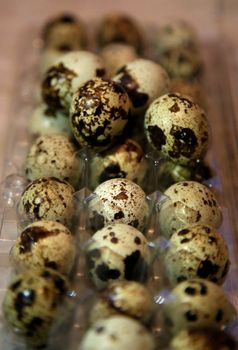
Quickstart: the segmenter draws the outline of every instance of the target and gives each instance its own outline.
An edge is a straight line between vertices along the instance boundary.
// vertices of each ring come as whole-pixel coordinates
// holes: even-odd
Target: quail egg
[[[34,110],[30,119],[29,126],[29,133],[35,137],[48,134],[60,133],[72,139],[73,135],[70,125],[68,116],[60,111],[54,111],[48,108],[46,105],[42,104]]]
[[[25,228],[17,239],[11,251],[14,264],[16,269],[20,271],[31,269],[39,270],[45,267],[48,267],[56,270],[63,274],[70,274],[74,265],[76,256],[76,244],[75,239],[67,228],[58,222],[48,221],[39,221],[33,223]]]
[[[29,184],[24,191],[21,196],[18,208],[18,212],[20,219],[32,222],[42,220],[56,221],[68,226],[72,226],[72,221],[74,214],[74,204],[73,195],[75,191],[71,185],[66,182],[53,177],[45,178],[38,179]]]
[[[145,59],[137,59],[127,64],[121,68],[113,78],[113,80],[119,83],[124,87],[128,94],[131,100],[134,112],[139,111],[146,108],[154,99],[164,94],[169,91],[169,79],[168,75],[164,69],[158,64],[152,61]]]
[[[183,20],[174,20],[173,22],[167,23],[159,28],[157,35],[157,51],[159,55],[165,52],[179,48],[186,48],[192,50],[197,50],[198,44],[198,40],[196,32],[192,26],[192,25]]]
[[[25,171],[27,179],[30,181],[43,177],[55,177],[62,180],[68,181],[72,186],[76,187],[79,179],[80,173],[80,167],[79,160],[76,154],[77,150],[73,143],[69,141],[67,137],[61,134],[52,134],[50,135],[44,135],[37,138],[31,147],[28,153],[25,166]]]
[[[147,166],[143,153],[142,149],[138,143],[130,139],[126,139],[123,143],[119,144],[105,152],[100,154],[96,154],[92,159],[91,164],[91,172],[90,176],[91,180],[90,182],[92,187],[95,188],[99,184],[107,180],[115,178],[126,178],[137,183],[141,184],[146,174]]]
[[[94,191],[96,197],[92,199],[89,205],[90,214],[89,214],[92,227],[95,229],[99,229],[111,223],[122,223],[130,225],[140,230],[144,229],[148,215],[148,205],[146,199],[146,195],[138,184],[126,179],[117,178],[108,180],[100,184]]]
[[[154,305],[152,296],[147,288],[143,285],[137,282],[131,281],[117,281],[111,283],[108,288],[99,295],[91,309],[89,317],[90,319],[90,323],[92,324],[98,321],[98,320],[108,318],[113,315],[118,314],[123,314],[130,317],[137,319],[143,323],[148,324],[151,320],[153,313],[154,309]]]
[[[202,96],[202,88],[201,84],[197,81],[196,80],[190,81],[186,79],[172,79],[171,82],[170,87],[170,91],[173,93],[179,93],[182,95],[186,95],[191,97],[195,103],[199,104],[200,106],[205,104],[204,103]]]
[[[171,50],[165,52],[160,56],[158,61],[161,65],[167,72],[171,78],[193,79],[199,77],[202,71],[203,64],[200,56],[198,52],[185,48],[179,48]]]
[[[50,269],[44,269],[38,274],[30,270],[22,274],[16,276],[11,283],[6,292],[3,304],[3,312],[7,321],[17,333],[23,337],[28,345],[38,348],[43,348],[48,343],[47,339],[52,330],[53,327],[63,321],[63,316],[66,312],[62,313],[62,305],[69,286],[65,278],[55,271]]]
[[[70,119],[73,132],[76,139],[81,146],[87,146],[102,149],[109,147],[122,133],[128,121],[130,114],[130,100],[125,90],[117,83],[112,81],[99,78],[93,80],[89,80],[86,84],[79,88],[73,97],[70,112]]]
[[[132,18],[125,14],[121,13],[111,13],[104,17],[104,18],[100,24],[98,30],[98,35],[97,37],[99,46],[104,46],[111,43],[125,43],[130,45],[134,47],[138,51],[142,51],[143,47],[143,38],[140,30],[136,22]]]
[[[216,284],[210,281],[203,279],[196,278],[188,281],[184,281],[178,284],[172,291],[169,300],[165,303],[164,308],[166,323],[173,333],[183,329],[207,327],[220,328],[225,325],[234,320],[236,316],[236,312],[234,307],[229,301],[221,288]]]
[[[195,225],[193,226],[189,226],[174,233],[170,239],[170,245],[165,254],[164,263],[167,274],[172,284],[175,284],[181,281],[198,277],[207,279],[222,285],[229,268],[229,257],[227,245],[221,235],[216,230],[204,225]]]
[[[76,51],[74,52],[70,52],[62,56],[56,61],[54,65],[49,68],[44,77],[42,84],[42,98],[49,108],[53,110],[61,110],[69,114],[69,109],[73,94],[78,88],[90,79],[104,76],[105,72],[104,66],[100,57],[88,51]]]
[[[64,52],[53,49],[48,49],[42,52],[42,53],[40,65],[40,73],[41,73],[43,77],[44,75],[50,67],[54,65],[55,62],[65,54]]]
[[[88,330],[83,338],[78,350],[91,350],[95,349],[95,343],[97,350],[120,350],[124,349],[137,350],[155,350],[155,343],[152,334],[142,325],[137,321],[133,319],[129,318],[125,316],[113,316],[107,319],[101,320],[96,323]]]
[[[170,349],[173,350],[215,350],[213,349],[220,350],[237,350],[237,345],[235,340],[228,334],[222,331],[216,329],[210,328],[203,328],[199,329],[192,329],[184,330],[178,333],[172,340],[170,344]]]
[[[75,50],[79,50],[85,47],[86,41],[86,34],[85,29],[83,23],[76,18],[72,15],[68,14],[64,14],[51,19],[45,26],[42,35],[43,42],[45,49],[52,49],[64,52]]]
[[[108,45],[107,45],[100,51],[100,55],[102,58],[106,68],[107,76],[110,78],[114,76],[119,68],[123,67],[126,64],[138,58],[137,54],[133,46],[127,44],[117,43],[113,43]]]
[[[195,165],[198,160],[203,159],[207,151],[209,142],[210,132],[208,121],[204,112],[201,108],[188,97],[173,93],[169,93],[158,98],[150,105],[146,112],[144,124],[147,138],[152,147],[158,151],[160,155],[168,158],[180,165]]]
[[[97,289],[102,289],[107,287],[108,283],[114,280],[120,280],[124,279],[129,280],[143,281],[146,279],[150,262],[150,253],[146,239],[142,233],[133,227],[125,224],[113,224],[105,227],[94,234],[89,242],[86,251],[86,260],[90,278]]]
[[[222,222],[222,213],[216,198],[211,189],[204,185],[194,181],[182,181],[170,186],[164,193],[167,198],[160,203],[159,208],[159,216],[158,221],[160,233],[169,239],[173,233],[190,225],[199,224],[207,225],[214,228],[218,228]]]

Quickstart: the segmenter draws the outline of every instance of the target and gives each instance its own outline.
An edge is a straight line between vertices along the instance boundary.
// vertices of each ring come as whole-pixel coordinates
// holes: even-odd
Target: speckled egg
[[[155,343],[152,334],[142,325],[137,321],[133,319],[129,318],[125,316],[113,316],[105,320],[101,320],[94,324],[86,333],[83,338],[78,350],[91,350],[95,349],[95,343],[97,350],[120,350],[124,349],[137,350],[155,350]]]
[[[169,91],[169,79],[168,75],[164,69],[158,64],[152,61],[145,59],[137,59],[137,60],[130,62],[121,68],[117,73],[113,80],[119,83],[124,87],[128,94],[131,100],[134,112],[144,109],[156,98],[164,94]]]
[[[63,274],[70,274],[74,265],[76,257],[76,242],[70,231],[60,223],[51,221],[38,221],[26,227],[17,239],[11,251],[11,253],[16,270],[21,271],[29,269],[41,270],[42,268],[47,267],[54,269]]]
[[[203,110],[187,96],[183,96],[179,94],[169,93],[158,98],[150,105],[146,112],[144,124],[147,138],[152,147],[158,151],[160,155],[168,158],[181,165],[194,165],[196,161],[202,159],[205,155],[208,148],[210,133],[208,121]]]
[[[70,52],[62,56],[56,61],[54,65],[49,68],[44,77],[42,84],[42,97],[44,102],[53,110],[62,110],[68,113],[73,94],[74,94],[77,89],[90,79],[97,77],[101,77],[105,75],[105,69],[100,57],[88,51],[76,51],[74,52]]]
[[[196,103],[200,105],[204,105],[204,103],[202,93],[202,88],[201,83],[195,80],[191,81],[190,81],[186,79],[172,79],[171,82],[170,87],[170,91],[173,93],[181,93],[179,94],[190,96],[193,100]]]
[[[141,184],[145,176],[147,170],[147,166],[142,149],[138,143],[130,139],[126,139],[123,143],[119,144],[105,152],[100,154],[96,154],[92,159],[90,164],[91,168],[90,181],[91,187],[94,188],[101,183],[110,179],[117,178],[126,178],[139,184]]]
[[[183,20],[173,20],[173,21],[164,25],[160,27],[157,33],[157,50],[158,54],[162,54],[167,51],[173,50],[179,48],[186,48],[192,50],[196,50],[198,45],[198,39],[195,31],[192,25]]]
[[[179,283],[171,292],[171,296],[164,306],[164,310],[167,324],[172,332],[176,332],[184,329],[206,327],[220,328],[235,319],[236,313],[235,309],[231,303],[228,300],[222,289],[216,283],[202,279],[193,279]]]
[[[126,43],[134,47],[137,51],[141,51],[143,48],[143,38],[140,29],[135,21],[129,16],[125,14],[121,13],[111,13],[104,17],[100,24],[98,28],[98,33],[97,37],[99,46],[104,46],[111,43]]]
[[[147,288],[143,285],[137,282],[131,281],[117,281],[111,283],[108,288],[103,291],[97,298],[95,302],[90,311],[89,319],[91,324],[96,322],[101,319],[106,319],[113,315],[123,314],[130,317],[134,318],[146,324],[151,320],[155,306],[154,305],[152,296]]]
[[[85,85],[78,89],[73,98],[70,110],[70,119],[73,132],[76,139],[81,146],[87,146],[99,149],[103,149],[109,147],[122,133],[128,121],[130,114],[130,101],[126,92],[121,85],[115,82],[108,80],[97,78],[93,80],[89,80]]]
[[[21,221],[24,220],[32,222],[42,220],[59,222],[67,226],[71,227],[75,209],[73,200],[74,188],[68,183],[53,177],[48,178],[44,178],[38,179],[29,184],[24,191],[21,196],[18,208],[18,213]]]
[[[161,234],[168,238],[176,231],[190,225],[199,224],[207,225],[214,228],[218,228],[222,222],[222,213],[216,198],[211,189],[204,185],[194,181],[182,181],[170,186],[164,193],[168,198],[161,202],[159,209],[159,228]]]
[[[110,78],[114,76],[118,70],[118,69],[122,67],[128,63],[138,58],[137,54],[133,46],[127,44],[113,43],[108,45],[107,45],[100,51],[100,55],[102,58],[106,68],[107,76]]]
[[[113,224],[105,227],[94,234],[87,248],[86,253],[87,266],[90,278],[97,289],[101,289],[107,287],[108,283],[114,280],[120,280],[124,279],[129,280],[143,281],[146,279],[150,262],[150,254],[146,239],[142,233],[131,226],[123,224]]]
[[[48,134],[60,133],[72,139],[73,135],[70,125],[68,115],[59,111],[54,111],[49,109],[46,105],[42,104],[35,108],[30,119],[29,124],[29,133],[35,137]]]
[[[45,26],[43,30],[42,36],[44,47],[48,49],[52,49],[64,52],[75,50],[79,50],[85,47],[86,41],[86,32],[83,23],[77,19],[77,18],[70,14],[64,14],[51,19]]]
[[[140,186],[129,180],[118,178],[114,179],[108,180],[99,185],[94,191],[96,197],[92,199],[89,205],[90,213],[90,220],[93,228],[98,229],[102,228],[102,227],[112,223],[122,223],[130,225],[142,230],[144,229],[148,214],[148,206],[145,193]]]
[[[79,179],[81,167],[76,153],[77,150],[73,143],[65,136],[61,134],[52,134],[50,135],[45,135],[41,136],[35,140],[30,149],[26,160],[25,169],[26,176],[29,181],[32,181],[42,177],[55,177],[61,180],[68,181],[72,186],[76,187]]]
[[[203,66],[201,58],[198,52],[185,48],[179,48],[164,52],[160,57],[158,61],[161,65],[167,72],[171,78],[193,79],[199,77],[202,71]]]
[[[54,65],[57,60],[61,58],[65,53],[66,52],[59,51],[55,49],[46,49],[46,50],[42,52],[40,66],[40,72],[43,76],[45,74],[50,67]]]
[[[172,340],[170,344],[170,349],[173,350],[215,350],[213,349],[220,350],[237,350],[237,344],[235,340],[228,334],[222,331],[216,329],[210,328],[203,328],[199,329],[194,329],[184,330],[178,333]]]
[[[227,245],[221,235],[216,230],[204,225],[193,225],[185,228],[174,233],[170,239],[170,244],[165,254],[164,263],[167,275],[172,284],[175,284],[181,281],[198,277],[210,280],[219,284],[223,283],[228,271],[230,263]]]
[[[3,311],[5,318],[15,331],[24,338],[27,345],[33,346],[35,348],[42,348],[46,345],[53,326],[60,323],[63,317],[61,306],[63,304],[65,295],[69,286],[65,278],[55,271],[50,269],[46,269],[37,275],[34,270],[26,272],[15,277],[9,286],[5,295],[3,303]]]

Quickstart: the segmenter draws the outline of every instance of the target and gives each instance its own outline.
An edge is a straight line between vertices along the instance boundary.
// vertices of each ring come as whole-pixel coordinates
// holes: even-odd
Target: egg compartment
[[[72,340],[77,344],[83,333],[87,324],[85,323],[87,306],[90,302],[92,298],[93,292],[88,281],[85,271],[84,247],[89,238],[88,233],[85,229],[85,218],[82,205],[79,205],[80,200],[88,195],[88,191],[83,190],[75,194],[75,202],[81,214],[79,222],[77,226],[78,231],[73,234],[81,234],[78,238],[78,255],[75,261],[75,265],[71,274],[69,277],[70,287],[65,296],[63,303],[58,311],[59,319],[62,319],[62,323],[58,322],[57,318],[50,331],[47,348],[51,350],[68,347]],[[11,254],[13,244],[16,238],[21,231],[22,222],[18,223],[18,219],[16,216],[16,208],[11,207],[6,209],[5,213],[3,230],[8,234],[8,239],[1,239],[2,248],[1,255],[1,268],[4,272],[4,278],[2,282],[8,285],[15,275],[15,263],[13,263]],[[8,349],[15,349],[24,350],[29,348],[22,337],[20,336],[20,332],[13,333],[13,331],[3,318],[1,308],[1,331],[0,344]],[[0,291],[2,300],[6,289]],[[25,222],[23,227],[31,221]],[[87,235],[87,238],[83,235]]]
[[[7,349],[17,349],[21,350],[30,349],[42,348],[42,345],[47,339],[47,343],[48,341],[47,349],[53,350],[54,349],[67,347],[69,341],[68,337],[70,333],[72,326],[74,318],[75,302],[71,295],[66,295],[63,303],[59,306],[57,311],[54,316],[55,320],[53,324],[47,337],[44,337],[43,341],[39,342],[36,337],[30,340],[28,339],[27,346],[21,334],[21,330],[16,331],[13,333],[9,325],[3,322],[1,332],[1,342],[5,347]],[[36,340],[36,344],[41,344],[41,345],[33,345]],[[33,334],[36,329],[32,328]]]
[[[27,141],[29,137],[22,127],[26,120],[17,120],[17,131],[13,138],[13,142],[9,152],[11,156],[7,156],[8,160],[5,169],[6,174],[16,173],[16,169],[18,170],[22,163],[23,156],[27,149]],[[6,207],[4,211],[3,228],[3,234],[1,238],[1,247],[3,247],[3,256],[1,256],[3,274],[4,276],[4,284],[2,288],[5,288],[9,275],[8,276],[9,270],[8,253],[13,240],[14,235],[13,231],[16,232],[16,223],[14,211],[11,206]],[[31,90],[29,82],[32,78],[32,76],[28,76],[29,80],[26,79],[26,90],[23,89],[23,93],[19,100],[21,101],[16,109],[18,112],[22,112],[26,117],[30,109],[32,109],[32,94],[28,92]],[[216,45],[212,49],[209,44],[203,48],[204,52],[207,56],[207,62],[209,67],[208,76],[213,82],[220,79],[220,73],[219,69],[221,65],[216,66],[219,73],[216,77],[212,76],[213,68],[215,71],[215,66],[213,65],[212,60],[215,56],[217,57],[217,52],[220,52]],[[225,286],[229,293],[233,302],[236,300],[235,290],[235,278],[231,277],[236,275],[236,266],[234,263],[232,270],[229,274],[230,275]],[[227,85],[223,84],[223,95],[226,101],[222,103],[231,109],[232,104],[231,97],[228,92],[231,84],[225,79]],[[211,110],[216,110],[217,114],[215,117],[221,116],[221,110],[219,110],[220,102],[216,95],[211,94],[208,98],[209,101],[213,100],[211,107]],[[235,254],[236,248],[233,244],[234,237],[229,229],[226,229],[226,233],[231,247],[232,262],[235,263]],[[223,74],[227,79],[227,67],[222,69]],[[164,297],[158,296],[157,300],[162,300]],[[9,240],[9,231],[11,234],[12,239]],[[84,227],[83,220],[80,229]],[[219,129],[221,124],[218,125],[214,122]],[[220,86],[220,84],[216,84],[215,86]],[[219,130],[221,135],[223,131]],[[223,61],[219,63],[223,65]],[[231,197],[235,197],[233,193]],[[5,183],[4,186],[4,192],[5,190]]]
[[[155,213],[156,207],[155,205],[159,200],[162,194],[157,192],[148,197],[148,202],[150,206],[150,213],[151,215],[145,230],[145,235],[148,241],[148,245],[150,252],[150,257],[151,261],[148,272],[148,277],[142,284],[147,287],[152,294],[155,301],[154,310],[154,315],[149,326],[156,340],[158,346],[164,347],[167,343],[167,336],[164,332],[165,329],[164,320],[162,309],[162,305],[169,294],[170,286],[165,275],[158,252],[163,249],[162,247],[167,244],[166,240],[158,236],[155,228],[156,226],[156,217]],[[90,205],[90,201],[95,200],[95,195],[84,190],[79,191],[79,210],[82,215],[80,215],[80,227],[78,232],[81,249],[81,272],[77,274],[82,276],[84,284],[86,282],[87,288],[88,298],[83,307],[81,304],[78,305],[76,313],[77,315],[76,324],[80,325],[80,334],[78,334],[77,329],[72,328],[72,338],[70,343],[73,350],[76,346],[77,342],[81,339],[89,324],[89,314],[93,304],[100,292],[93,284],[88,274],[88,267],[84,265],[87,260],[87,250],[94,242],[90,228],[90,224],[87,218],[89,214],[88,209]],[[103,257],[105,253],[105,263],[108,259],[113,258],[113,254],[109,254],[103,247],[102,252]],[[76,285],[76,293],[78,294],[77,289],[81,285]],[[139,277],[136,281],[140,281],[143,276]],[[101,293],[105,293],[105,289],[102,289]],[[116,244],[114,249],[117,249]],[[100,204],[100,200],[97,204]]]
[[[156,191],[164,192],[171,185],[179,181],[184,181],[188,180],[195,181],[206,184],[209,186],[220,187],[217,174],[216,165],[212,157],[213,153],[210,147],[204,160],[197,160],[196,165],[188,167],[177,164],[169,159],[159,155],[157,151],[151,149],[151,146],[144,139],[143,148],[143,154],[140,149],[138,139],[124,136],[121,141],[108,150],[98,153],[89,148],[83,148],[77,153],[80,160],[80,164],[82,171],[78,187],[83,188],[85,187],[92,191],[103,182],[115,178],[126,178],[136,183],[149,195]],[[127,164],[132,158],[132,166]]]
[[[163,192],[169,187],[175,183],[181,181],[191,180],[203,183],[207,181],[212,181],[216,175],[214,169],[211,169],[206,160],[200,163],[194,167],[185,167],[177,164],[167,159],[160,159],[159,164],[156,176],[157,176],[157,186],[160,191]]]
[[[51,350],[70,348],[75,349],[86,329],[86,317],[88,306],[91,303],[94,293],[88,284],[85,275],[84,259],[81,258],[82,254],[81,255],[74,274],[73,282],[71,279],[70,281],[69,288],[65,294],[61,303],[54,312],[55,321],[51,325],[47,338],[44,337],[44,341],[47,341],[47,347],[42,347]],[[13,330],[5,320],[1,320],[1,340],[0,344],[6,346],[6,349],[16,349],[18,350],[33,349],[37,348],[26,344],[25,339],[21,336],[21,332],[16,330],[16,328],[14,333]],[[39,294],[42,294],[42,290],[39,290]],[[74,343],[73,347],[70,346]],[[33,333],[35,330],[33,327]]]
[[[234,308],[232,304],[230,304],[222,289],[214,283],[201,279],[192,279],[190,280],[181,282],[174,288],[169,296],[170,299],[165,302],[164,307],[165,318],[168,332],[172,335],[176,335],[178,332],[187,328],[194,329],[204,327],[209,327],[213,329],[221,329],[221,326],[232,322],[236,316]],[[227,331],[227,326],[225,330]]]
[[[153,330],[156,341],[161,345],[161,348],[165,349],[169,348],[169,344],[175,335],[171,330],[172,323],[181,323],[187,311],[191,329],[196,326],[197,322],[202,319],[203,315],[195,305],[189,309],[189,302],[178,300],[179,304],[175,306],[170,315],[176,314],[176,308],[179,307],[181,319],[179,322],[175,317],[169,320],[167,310],[173,303],[176,304],[177,296],[173,294],[173,289],[178,284],[172,285],[168,272],[168,268],[165,264],[164,256],[170,245],[170,241],[160,234],[157,223],[150,228],[147,234],[151,235],[151,240],[149,244],[152,248],[155,254],[155,258],[152,275],[148,286],[154,295],[154,300],[157,306],[157,317],[160,319],[155,322]],[[223,237],[228,246],[229,257],[231,262],[230,268],[225,280],[221,286],[214,284],[214,288],[219,288],[224,291],[227,300],[231,301],[230,310],[233,310],[233,315],[227,324],[223,329],[227,334],[231,334],[237,340],[237,310],[235,311],[234,294],[230,291],[231,283],[236,282],[234,279],[237,270],[234,267],[234,256],[232,256],[233,246],[229,239],[232,233],[229,221],[229,217],[227,208],[222,207],[223,219],[223,224],[218,230],[219,234]],[[212,327],[219,325],[219,322],[226,322],[222,316],[217,318],[217,325],[214,323]],[[158,204],[167,199],[164,195],[161,197],[158,193]],[[154,220],[158,220],[159,211],[154,216]],[[197,314],[193,317],[192,311],[196,310]],[[213,316],[207,322],[208,325],[210,321],[212,325]],[[193,305],[193,293],[190,301]],[[191,319],[190,321],[189,311],[191,311]],[[198,320],[194,319],[198,316]],[[220,311],[217,308],[216,312]],[[206,282],[207,278],[203,281]],[[229,312],[225,315],[228,316]]]
[[[70,344],[77,344],[82,335],[85,330],[86,325],[85,320],[86,318],[85,313],[90,306],[86,305],[86,303],[90,304],[94,293],[87,284],[87,277],[85,280],[85,269],[84,262],[82,258],[83,253],[82,253],[77,272],[77,275],[74,287],[70,293],[73,298],[73,306],[75,313],[74,326],[70,331],[70,338],[69,340]],[[166,344],[167,336],[161,335],[161,329],[166,329],[165,321],[162,317],[162,308],[164,303],[172,297],[169,295],[170,286],[166,279],[159,257],[158,256],[153,267],[153,274],[147,283],[150,289],[154,294],[154,298],[156,302],[157,314],[153,330],[158,344]],[[151,225],[148,229],[149,233],[147,234],[152,234],[153,240],[149,244],[152,249],[155,250],[155,256],[158,249],[162,250],[167,243],[165,240],[158,237],[154,238],[154,234],[153,219]],[[88,229],[85,230],[85,226],[88,222],[82,214],[79,230],[79,235],[86,234],[82,236],[81,246],[83,249],[86,240],[88,239]],[[88,199],[90,199],[89,191],[83,190],[77,193],[79,202],[84,207]],[[152,197],[158,202],[160,199],[160,193],[155,193]],[[20,344],[18,338],[14,338],[18,345]],[[78,206],[81,213],[82,207]],[[10,333],[6,333],[7,338]],[[67,338],[65,340],[68,347]],[[73,350],[75,345],[72,348]]]
[[[226,241],[229,245],[229,250],[232,257],[232,264],[234,264],[235,259],[234,254],[233,256],[235,247],[233,243],[233,239],[234,239],[230,224],[229,223],[229,219],[226,208],[223,208],[223,214],[224,220],[223,227],[221,231]],[[236,268],[234,270],[234,265],[232,265],[232,267],[229,273],[228,278],[224,286],[226,293],[234,282],[234,275]],[[206,183],[209,187],[213,187],[217,193],[217,188],[221,189],[222,187],[220,182],[220,178],[216,176],[216,177],[213,178],[206,181]],[[234,323],[228,327],[228,331],[229,329],[235,337],[236,335],[237,323]],[[166,290],[164,291],[163,291],[165,294],[162,293],[157,295],[156,297],[159,302],[161,302],[161,300],[165,300],[167,295],[166,294]],[[213,157],[212,162],[212,164],[215,170],[218,168]],[[233,302],[234,304],[234,295],[232,296],[229,292],[228,294],[229,296]],[[213,151],[211,149],[210,154],[210,158],[213,154]],[[221,203],[225,203],[224,197]],[[213,137],[213,143],[216,138]],[[165,297],[161,295],[166,295]],[[156,174],[156,170],[155,168],[155,172]],[[155,278],[156,280],[156,276],[155,274]],[[156,168],[156,163],[155,166]]]
[[[85,275],[86,268],[85,270],[84,252],[82,251],[87,243],[89,238],[89,233],[87,227],[88,222],[86,213],[85,217],[85,207],[92,196],[87,189],[83,189],[75,194],[80,217],[78,235],[81,248],[79,254],[80,255],[78,265],[75,272],[75,277],[71,292],[69,291],[72,298],[71,302],[73,305],[74,313],[71,314],[74,319],[74,325],[68,332],[64,331],[64,339],[58,338],[62,346],[69,346],[67,342],[68,341],[73,344],[73,350],[85,330],[86,325],[85,318],[85,308],[88,309],[87,303],[90,303],[93,295],[90,285],[87,280],[87,274]],[[3,342],[10,347],[17,343],[20,349],[25,349],[23,342],[17,336],[11,337],[11,330],[6,331],[4,320],[3,322],[4,338],[2,338]],[[160,337],[162,319],[160,313],[158,313],[154,327],[156,327],[156,332],[158,332],[158,341],[162,342]],[[158,278],[162,279],[157,274],[157,278],[151,277],[148,282],[149,286],[153,286],[157,289]],[[154,201],[158,199],[155,193],[149,200],[153,203],[150,207],[154,207]],[[55,343],[52,335],[49,342],[49,349],[51,349],[51,342]],[[153,268],[159,270],[160,266],[159,261]],[[13,272],[11,267],[10,275],[9,278],[11,279]],[[14,221],[15,209],[12,210],[13,219]],[[13,231],[16,233],[16,220],[15,223],[15,227]],[[67,338],[66,334],[69,334],[70,339]],[[9,260],[9,255],[5,257]],[[154,249],[153,245],[150,249]],[[10,242],[13,243],[14,239]],[[157,282],[155,286],[155,281]]]
[[[226,201],[226,197],[222,190],[221,179],[217,176],[202,183],[204,185],[213,193],[218,201],[222,216],[222,225],[216,229],[220,237],[222,236],[228,248],[230,267],[228,274],[223,282],[222,286],[234,306],[236,307],[236,299],[231,291],[233,287],[236,288],[235,286],[236,282],[234,278],[235,271],[237,271],[236,259],[234,254],[236,247],[234,243],[234,232],[231,225],[230,214],[229,210],[225,205]],[[162,269],[166,278],[166,269],[164,266],[163,255],[170,245],[170,241],[168,237],[161,236],[161,231],[159,226],[161,206],[163,209],[163,203],[169,202],[172,200],[168,195],[164,194],[158,196],[158,201],[156,206],[157,212],[154,214],[157,221],[155,227],[157,231],[157,240],[154,241],[159,243],[158,256],[161,260]],[[181,226],[180,230],[189,226],[188,222],[186,222],[188,216],[191,220],[195,213],[192,208],[187,207],[183,201],[178,201],[176,207],[171,208],[171,213],[168,213],[167,217],[174,216],[178,225]],[[230,325],[229,325],[228,329],[232,329],[233,335],[236,336],[237,320]],[[171,289],[171,284],[168,280],[168,285]]]

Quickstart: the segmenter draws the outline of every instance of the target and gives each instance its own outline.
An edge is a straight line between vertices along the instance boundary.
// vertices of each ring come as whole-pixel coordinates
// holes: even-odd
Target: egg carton
[[[226,45],[222,47],[218,41],[208,41],[204,40],[201,44],[201,52],[204,58],[205,67],[204,88],[209,119],[212,128],[213,144],[208,156],[209,163],[218,175],[207,181],[208,185],[220,191],[224,205],[223,212],[224,219],[221,232],[228,245],[230,256],[231,266],[224,288],[232,303],[238,311],[238,281],[237,277],[238,271],[237,255],[238,251],[237,239],[238,235],[236,221],[235,192],[233,188],[236,184],[234,171],[236,167],[235,157],[237,152],[233,125],[235,117],[232,86],[233,82],[230,70],[230,63],[227,59],[227,55],[222,55],[221,52],[232,52],[232,48]],[[1,229],[0,242],[0,270],[1,274],[0,287],[0,304],[2,302],[6,288],[13,275],[13,270],[10,255],[11,248],[19,232],[19,222],[16,211],[16,205],[20,195],[26,183],[23,174],[22,167],[29,145],[32,140],[27,129],[28,120],[34,108],[34,97],[35,85],[38,78],[36,71],[40,60],[40,39],[32,32],[32,45],[23,50],[22,55],[27,63],[24,68],[19,74],[17,87],[21,86],[20,93],[16,91],[15,100],[11,116],[16,122],[9,135],[9,139],[5,162],[4,175],[1,185],[2,199],[0,210],[0,225]],[[74,309],[72,326],[64,338],[69,350],[74,349],[85,329],[85,309],[83,305],[90,305],[90,300],[94,294],[85,281],[85,272],[83,259],[81,257],[78,262],[75,284],[69,294],[70,309]],[[0,347],[9,350],[25,350],[25,345],[19,341],[5,325],[2,314],[0,309]],[[77,194],[77,199],[81,210],[86,207],[91,195],[88,182],[88,175],[89,167],[87,150],[82,154],[84,166],[84,176],[81,181],[81,189]],[[159,262],[155,265],[153,278],[150,282],[158,308],[168,296],[166,281],[159,287],[155,280],[161,276],[161,266]],[[149,155],[150,161],[150,183],[154,184],[150,190],[156,189],[157,161],[153,155]],[[82,214],[79,226],[80,234],[84,233],[87,241],[87,218]],[[152,206],[160,201],[160,192],[150,193],[149,199]],[[156,334],[159,340],[161,335],[161,326],[163,322],[158,315]],[[234,323],[230,329],[231,333],[237,337],[238,331],[238,324]],[[153,220],[151,220],[150,225],[147,229],[153,236],[154,232]],[[163,244],[152,237],[151,244]],[[226,127],[224,127],[224,115],[226,115]],[[227,159],[228,149],[230,153],[231,159]],[[77,295],[84,295],[78,299]],[[54,343],[49,347],[54,348]],[[17,114],[19,118],[13,118]],[[149,57],[153,54],[149,52]]]

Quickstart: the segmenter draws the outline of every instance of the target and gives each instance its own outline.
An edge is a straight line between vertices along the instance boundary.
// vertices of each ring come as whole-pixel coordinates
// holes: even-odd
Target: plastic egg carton
[[[217,175],[206,183],[221,192],[224,220],[220,231],[228,245],[231,263],[230,271],[223,286],[232,303],[238,311],[238,231],[236,223],[237,210],[235,204],[235,192],[232,187],[236,185],[235,172],[236,166],[235,157],[237,152],[233,125],[235,118],[232,87],[234,83],[231,71],[231,63],[227,58],[232,51],[232,47],[220,45],[219,41],[202,38],[201,51],[205,65],[205,73],[203,82],[207,108],[207,113],[212,130],[212,144],[208,156],[209,164]],[[22,48],[22,59],[25,63],[23,71],[19,71],[14,99],[14,103],[10,118],[15,121],[14,127],[9,132],[9,140],[5,162],[4,174],[1,184],[2,199],[0,209],[0,226],[1,230],[0,241],[0,305],[3,299],[6,288],[14,273],[10,257],[11,248],[19,232],[19,222],[16,211],[16,206],[20,195],[26,184],[23,174],[23,164],[29,145],[32,141],[27,129],[28,121],[34,107],[34,100],[35,88],[38,77],[37,71],[40,60],[40,40],[34,32],[27,46]],[[94,293],[88,286],[86,282],[83,255],[80,255],[74,284],[68,297],[74,311],[73,315],[74,321],[65,338],[67,349],[74,350],[76,345],[85,329],[85,304],[90,306],[90,301]],[[161,336],[161,327],[163,333],[163,321],[160,317],[160,312],[161,305],[168,296],[166,278],[163,274],[159,260],[156,260],[153,270],[153,275],[149,282],[158,310],[154,331],[159,343]],[[86,238],[81,241],[82,246],[88,237],[87,203],[90,199],[91,192],[88,188],[88,173],[89,169],[88,154],[81,152],[84,166],[84,175],[81,181],[81,190],[76,193],[81,213],[78,232]],[[25,345],[19,341],[5,325],[1,308],[0,310],[0,348],[8,350],[25,350]],[[157,215],[153,212],[152,218],[146,232],[150,235],[150,246],[163,245],[163,241],[158,241],[154,235],[155,228],[153,218]],[[150,182],[155,185],[157,172],[157,164],[152,155],[150,162]],[[151,207],[160,200],[160,192],[150,193],[149,200]],[[238,339],[238,323],[234,323],[229,330]],[[148,57],[152,55],[148,47]],[[229,149],[230,159],[226,155]],[[226,116],[225,127],[224,126],[224,115]],[[157,186],[153,185],[151,190]]]

